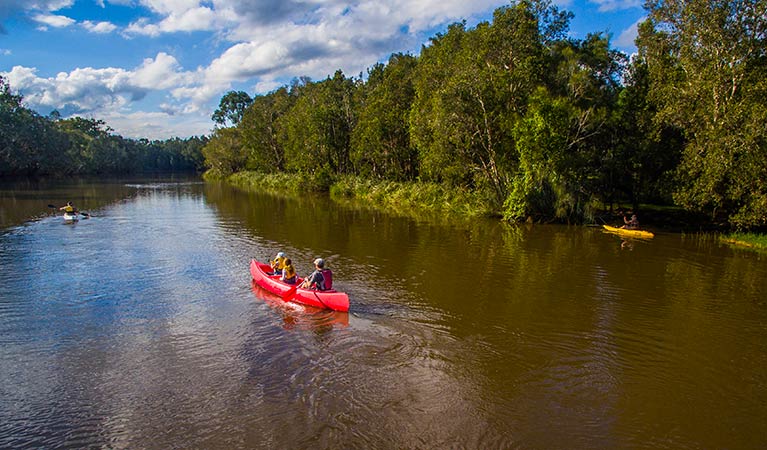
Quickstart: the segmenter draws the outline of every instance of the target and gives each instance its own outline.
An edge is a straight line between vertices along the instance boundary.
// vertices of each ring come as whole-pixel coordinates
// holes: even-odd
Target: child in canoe
[[[284,262],[284,266],[282,270],[282,274],[280,280],[288,284],[294,285],[297,281],[297,277],[296,272],[293,266],[290,258],[286,258]]]
[[[285,262],[287,258],[286,254],[280,251],[273,260],[270,260],[270,265],[272,269],[271,275],[282,275],[282,272],[285,266]]]

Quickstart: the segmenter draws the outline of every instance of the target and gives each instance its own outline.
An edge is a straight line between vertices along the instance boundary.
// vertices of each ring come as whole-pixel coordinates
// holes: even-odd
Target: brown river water
[[[413,219],[335,203],[323,197],[282,198],[185,178],[0,183],[0,448],[118,448],[419,449],[766,448],[767,437],[767,254],[723,245],[711,236],[658,233],[651,241],[626,241],[591,226],[507,226],[492,220]],[[252,284],[248,270],[250,258],[267,259],[280,249],[289,254],[302,276],[310,272],[312,259],[322,255],[334,271],[335,287],[350,294],[350,313],[335,313],[287,303]],[[92,217],[67,224],[46,205],[63,205],[69,199]]]

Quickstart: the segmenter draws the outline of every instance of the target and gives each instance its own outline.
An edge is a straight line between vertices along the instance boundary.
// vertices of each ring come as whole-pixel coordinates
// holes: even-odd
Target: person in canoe
[[[632,230],[636,230],[639,229],[639,222],[636,215],[632,215],[630,219],[627,219],[625,215],[623,216],[624,224],[621,228],[626,229]]]
[[[270,265],[272,269],[271,275],[281,275],[285,265],[285,260],[288,258],[284,252],[280,251],[273,260],[270,260]]]
[[[290,258],[286,258],[284,264],[280,280],[288,284],[292,285],[296,283],[297,279],[297,275],[295,270],[292,264],[292,260]]]
[[[328,269],[325,268],[325,262],[321,257],[314,260],[315,269],[303,282],[300,287],[307,289],[313,289],[323,291],[332,289],[332,272]]]

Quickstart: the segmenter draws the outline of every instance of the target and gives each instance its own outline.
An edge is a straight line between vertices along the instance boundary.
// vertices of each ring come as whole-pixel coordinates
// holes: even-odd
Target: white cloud
[[[141,18],[131,24],[126,28],[126,32],[130,34],[136,34],[156,37],[166,33],[202,31],[212,31],[221,28],[221,22],[225,20],[221,15],[206,7],[201,7],[188,10],[181,14],[177,14],[170,15],[158,22],[154,23],[147,18]]]
[[[591,3],[598,5],[598,10],[601,12],[605,12],[622,10],[642,7],[642,1],[638,0],[590,0]]]
[[[277,89],[285,84],[274,80],[264,80],[257,83],[253,88],[254,93],[264,94],[268,93]]]
[[[186,86],[173,92],[177,98],[187,97],[199,103],[220,95],[233,82],[263,77],[268,81],[260,89],[277,87],[274,80],[306,75],[318,80],[341,68],[347,75],[355,75],[376,61],[399,49],[417,46],[424,38],[423,33],[436,25],[494,9],[498,4],[498,0],[481,0],[477,2],[466,2],[462,0],[425,0],[418,2],[406,0],[393,0],[386,2],[374,0],[358,0],[352,3],[336,0],[317,2],[294,0],[218,0],[214,3],[219,25],[236,16],[238,20],[225,36],[234,43],[204,69],[205,82],[197,86]],[[189,2],[154,1],[155,10],[178,11],[191,7]],[[143,23],[143,29],[160,32],[158,24]]]
[[[140,18],[140,19],[128,25],[125,30],[127,34],[136,34],[149,36],[154,37],[158,36],[162,33],[158,25],[150,23],[147,18]]]
[[[100,22],[94,22],[87,20],[80,24],[87,30],[93,33],[104,34],[110,33],[117,29],[117,26],[109,22],[104,21]]]
[[[214,42],[225,49],[195,68],[184,68],[176,58],[162,51],[133,68],[81,68],[51,77],[38,77],[34,69],[14,67],[12,85],[23,93],[27,102],[46,107],[91,113],[108,121],[115,120],[114,128],[127,130],[129,120],[145,123],[146,126],[182,117],[199,127],[209,128],[211,104],[236,83],[246,83],[259,93],[270,92],[295,76],[306,76],[319,80],[341,68],[347,76],[355,76],[377,61],[384,59],[393,52],[415,49],[433,35],[435,28],[457,20],[485,17],[494,9],[509,4],[507,0],[305,0],[80,0],[94,2],[103,8],[118,4],[147,15],[135,18],[122,32],[123,36],[140,35],[159,38],[166,34],[209,31],[207,42],[198,41],[193,45],[206,45]],[[17,9],[37,14],[38,22],[46,26],[71,26],[75,20],[49,12],[72,5],[74,0],[0,0],[0,2],[16,1]],[[640,7],[640,0],[588,0],[602,11]],[[168,96],[155,115],[133,111],[141,100],[151,95]],[[85,20],[78,25],[93,33],[112,33],[118,28],[114,23]],[[624,48],[632,47],[637,28],[635,23],[617,38],[617,45]],[[566,8],[569,0],[556,0]]]
[[[165,139],[172,136],[185,137],[209,133],[212,125],[207,111],[202,112],[197,104],[162,103],[157,112],[134,111],[136,103],[153,92],[158,92],[196,80],[196,74],[182,72],[176,59],[165,53],[158,53],[156,57],[145,59],[141,65],[132,70],[117,68],[81,68],[68,72],[62,72],[53,77],[37,77],[37,69],[19,66],[15,66],[8,72],[0,72],[0,76],[6,78],[14,90],[23,94],[25,104],[35,109],[56,109],[66,115],[77,115],[92,116],[105,121],[119,134],[126,137],[157,139]]]
[[[12,51],[9,49],[0,49],[0,54],[6,56],[8,56],[12,54]]]
[[[461,0],[424,0],[417,2],[406,0],[324,0],[213,0],[204,2],[195,0],[141,0],[141,4],[156,14],[157,18],[142,17],[128,26],[125,33],[157,37],[165,33],[214,29],[232,44],[206,67],[199,68],[195,74],[188,73],[184,80],[164,80],[166,85],[177,82],[170,92],[177,101],[189,101],[188,108],[199,109],[222,94],[235,82],[252,81],[260,92],[271,90],[281,85],[278,81],[304,75],[319,80],[341,68],[347,75],[356,75],[377,61],[400,49],[416,47],[428,37],[424,35],[433,27],[448,22],[491,11],[504,2],[497,0],[478,0],[472,3]]]
[[[147,89],[166,89],[190,82],[194,78],[189,74],[183,73],[177,60],[172,56],[162,52],[153,59],[151,58],[144,59],[141,66],[136,69],[132,74],[131,79],[131,83],[136,86]]]
[[[36,22],[49,26],[59,28],[70,26],[76,22],[75,20],[68,17],[59,15],[43,14],[37,14],[32,17]]]
[[[184,138],[195,135],[208,134],[213,127],[209,117],[192,114],[188,114],[168,108],[170,111],[148,112],[140,111],[131,113],[111,112],[98,116],[99,119],[103,120],[119,134],[125,137],[156,139],[167,139],[171,137],[179,137]]]
[[[73,5],[75,0],[31,0],[24,2],[18,2],[25,4],[25,9],[33,9],[49,11],[57,11],[61,9],[69,7]]]
[[[198,8],[201,4],[210,2],[195,0],[140,0],[141,4],[155,12],[162,15],[180,15],[185,13],[190,10]]]
[[[164,89],[186,82],[191,79],[189,75],[180,71],[177,61],[171,56],[160,52],[154,59],[150,58],[143,61],[142,65],[131,71],[119,68],[78,68],[68,73],[62,72],[53,77],[44,78],[36,76],[37,69],[19,66],[15,66],[11,71],[2,74],[16,90],[24,94],[25,102],[33,107],[44,107],[68,110],[79,113],[97,113],[104,114],[127,107],[133,102],[141,100],[150,92]]]
[[[624,49],[632,49],[636,47],[635,41],[638,35],[638,25],[646,19],[646,17],[642,17],[629,27],[622,32],[616,40],[614,44],[619,48]]]
[[[157,23],[152,23],[146,18],[142,18],[128,26],[126,32],[151,36],[155,37],[163,33],[185,32],[196,31],[209,31],[214,29],[218,18],[217,14],[209,8],[205,7],[199,7],[186,10],[180,13],[172,13]]]

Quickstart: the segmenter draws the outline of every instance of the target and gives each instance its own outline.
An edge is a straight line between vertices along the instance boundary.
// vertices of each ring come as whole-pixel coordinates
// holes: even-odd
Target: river
[[[710,236],[659,233],[650,241],[624,241],[597,228],[566,226],[507,226],[492,220],[461,221],[403,217],[335,203],[320,195],[296,199],[239,191],[223,185],[188,179],[138,179],[59,182],[4,182],[0,190],[0,448],[324,448],[431,449],[456,448],[674,448],[765,448],[767,435],[767,255],[722,244]],[[337,313],[286,303],[253,285],[247,268],[251,258],[266,260],[279,250],[289,253],[300,275],[308,274],[314,257],[325,257],[334,273],[335,287],[350,294],[350,313]],[[71,199],[92,217],[66,224],[47,204],[60,205]]]

